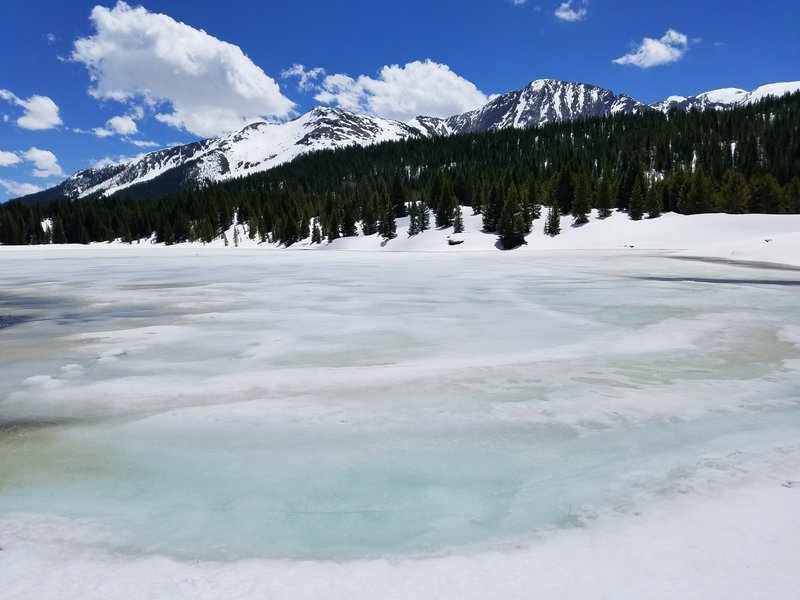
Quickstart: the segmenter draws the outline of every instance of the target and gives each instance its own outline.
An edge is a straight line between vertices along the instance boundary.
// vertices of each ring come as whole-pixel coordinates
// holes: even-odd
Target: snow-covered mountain
[[[723,88],[702,93],[692,97],[673,96],[651,105],[652,108],[665,112],[673,108],[678,108],[684,110],[726,109],[753,103],[770,96],[779,96],[800,91],[800,82],[786,82],[764,85],[750,92],[737,88]]]
[[[426,118],[430,129],[434,126],[446,133],[469,133],[512,128],[525,128],[555,122],[623,112],[629,113],[647,110],[647,106],[627,95],[617,95],[610,91],[593,85],[546,79],[532,81],[523,89],[513,91],[495,98],[481,108],[434,122],[431,118],[417,117],[416,122],[422,125],[421,120]]]
[[[318,107],[292,121],[280,123],[256,122],[221,138],[199,141],[149,153],[124,164],[80,171],[57,186],[27,197],[32,202],[45,201],[58,197],[86,197],[96,195],[109,195],[151,182],[152,193],[170,191],[210,181],[217,181],[264,171],[313,151],[356,145],[365,146],[387,141],[537,126],[553,122],[618,113],[635,113],[653,109],[663,111],[673,108],[723,109],[758,101],[768,96],[779,96],[800,90],[800,82],[779,83],[762,86],[751,92],[735,88],[720,89],[689,97],[673,96],[649,106],[629,96],[591,85],[540,78],[525,87],[494,98],[481,108],[447,118],[419,116],[406,123],[364,115],[330,107]]]
[[[217,181],[264,171],[311,151],[337,148],[350,145],[366,145],[421,136],[419,131],[404,123],[362,115],[330,107],[318,107],[296,119],[282,123],[255,122],[240,130],[220,138],[196,142],[150,153],[119,168],[113,175],[91,187],[85,187],[78,195],[83,197],[98,194],[113,194],[133,185],[148,181],[178,167],[183,167],[183,176],[190,182]]]

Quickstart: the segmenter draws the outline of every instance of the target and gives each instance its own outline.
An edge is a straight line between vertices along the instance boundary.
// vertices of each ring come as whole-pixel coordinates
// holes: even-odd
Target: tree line
[[[146,239],[169,244],[191,241],[207,242],[221,236],[234,222],[247,224],[248,235],[260,241],[289,245],[310,237],[313,243],[360,234],[395,237],[397,218],[409,218],[409,236],[434,226],[463,230],[461,206],[481,215],[484,231],[497,233],[504,247],[518,246],[541,218],[543,233],[558,235],[562,215],[571,215],[577,223],[585,223],[592,208],[604,218],[619,210],[632,219],[657,218],[664,210],[682,213],[800,213],[800,93],[729,110],[647,112],[636,115],[619,114],[522,129],[393,142],[312,153],[263,173],[159,195],[159,179],[108,198],[78,200],[63,198],[36,205],[17,200],[0,205],[0,244],[83,243],[118,240],[129,242]]]

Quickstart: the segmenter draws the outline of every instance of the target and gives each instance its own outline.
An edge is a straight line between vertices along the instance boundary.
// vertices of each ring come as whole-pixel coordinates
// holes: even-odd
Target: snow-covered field
[[[800,588],[800,437],[800,272],[789,267],[687,259],[693,256],[797,264],[797,217],[666,217],[635,225],[616,215],[553,239],[534,232],[525,247],[503,253],[471,218],[461,246],[447,246],[445,230],[386,243],[371,237],[340,240],[321,251],[272,251],[259,247],[96,245],[85,247],[0,248],[0,586],[4,598],[791,598]]]
[[[725,260],[781,263],[800,266],[800,215],[780,215],[750,214],[746,215],[706,214],[687,216],[670,212],[652,220],[632,221],[622,212],[605,219],[597,218],[596,210],[590,217],[590,222],[580,227],[575,227],[571,216],[561,217],[561,233],[556,236],[543,235],[543,220],[535,220],[532,232],[526,236],[526,245],[512,250],[516,253],[539,253],[545,250],[593,250],[598,251],[623,250],[631,254],[651,253],[657,251],[677,256],[709,257]],[[408,218],[397,219],[397,238],[387,241],[377,235],[340,238],[331,243],[312,244],[310,238],[292,246],[288,250],[332,251],[336,250],[406,252],[489,252],[497,250],[497,235],[482,232],[481,215],[473,215],[470,208],[463,207],[462,212],[465,224],[464,234],[454,234],[451,228],[428,230],[416,236],[408,237]],[[238,225],[226,231],[225,236],[207,245],[212,248],[233,247],[236,238],[238,248],[260,248],[279,249],[274,245],[262,244],[257,237],[250,240],[246,226]],[[143,242],[135,246],[136,250],[159,245]],[[460,240],[460,245],[448,245],[449,238]],[[51,249],[57,253],[62,251],[56,246]]]

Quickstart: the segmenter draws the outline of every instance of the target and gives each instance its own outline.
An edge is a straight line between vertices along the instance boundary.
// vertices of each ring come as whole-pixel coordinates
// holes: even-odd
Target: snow
[[[279,123],[256,122],[226,136],[201,142],[201,147],[194,149],[186,156],[171,149],[146,154],[130,162],[128,168],[117,175],[80,193],[81,197],[98,193],[113,194],[136,184],[152,180],[170,170],[183,165],[188,160],[196,161],[199,179],[224,180],[264,171],[292,160],[303,154],[318,150],[339,148],[351,145],[369,145],[423,135],[420,131],[398,122],[364,115],[357,115],[336,108],[318,107],[293,120]],[[221,166],[223,161],[227,162],[228,168]]]
[[[800,81],[796,81],[794,82],[785,82],[763,85],[751,92],[748,96],[748,102],[752,103],[760,100],[766,97],[773,96],[777,97],[800,91]]]
[[[244,561],[231,563],[178,561],[161,557],[128,557],[85,546],[73,547],[68,541],[73,532],[60,523],[37,523],[23,538],[60,536],[62,541],[46,545],[36,541],[17,541],[10,556],[0,558],[0,578],[7,599],[32,598],[101,600],[123,596],[132,600],[156,597],[203,599],[227,598],[231,600],[256,598],[395,599],[429,598],[454,599],[490,598],[635,599],[710,599],[795,598],[798,584],[796,562],[800,547],[792,533],[800,530],[800,511],[796,510],[800,490],[773,485],[769,488],[747,488],[728,494],[707,493],[702,499],[682,498],[641,515],[545,537],[529,548],[421,560],[330,562]],[[6,538],[10,528],[0,528]]]
[[[0,247],[1,313],[30,319],[0,330],[0,585],[6,598],[471,598],[780,598],[796,596],[800,486],[800,318],[796,306],[799,215],[674,215],[634,223],[621,213],[574,228],[565,217],[562,236],[544,236],[538,220],[526,246],[502,252],[467,209],[462,245],[448,246],[449,228],[407,237],[402,220],[395,240],[361,236],[319,246],[302,243],[285,250],[244,240],[238,245],[95,244],[88,246]]]
[[[677,255],[692,255],[743,261],[752,260],[800,265],[800,215],[743,215],[709,214],[687,216],[669,212],[656,219],[630,220],[626,214],[617,212],[607,219],[599,218],[595,210],[586,225],[574,228],[571,216],[561,216],[561,235],[552,237],[543,234],[543,219],[535,220],[533,232],[526,236],[526,245],[513,250],[514,254],[533,254],[549,250],[623,250],[630,253],[661,252]],[[397,220],[398,237],[387,242],[376,235],[344,238],[320,245],[312,245],[306,240],[292,247],[297,249],[366,251],[457,252],[496,251],[497,235],[482,232],[482,215],[473,215],[470,208],[464,207],[462,213],[466,231],[458,236],[465,242],[457,246],[449,246],[446,239],[452,235],[452,228],[429,230],[416,236],[408,237],[408,218]]]
[[[709,103],[716,103],[733,105],[744,101],[748,93],[746,90],[735,88],[720,88],[722,89],[712,90],[698,95],[697,98]]]

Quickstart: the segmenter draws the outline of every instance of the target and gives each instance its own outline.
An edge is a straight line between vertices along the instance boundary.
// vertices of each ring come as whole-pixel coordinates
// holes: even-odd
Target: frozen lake
[[[3,254],[0,260],[0,545],[10,552],[18,542],[63,543],[133,557],[157,555],[177,560],[226,561],[273,559],[337,560],[441,556],[532,544],[542,533],[584,527],[609,514],[637,514],[660,500],[734,487],[796,469],[800,456],[800,272],[610,252],[425,254],[421,253],[281,252],[248,250],[102,248]]]

